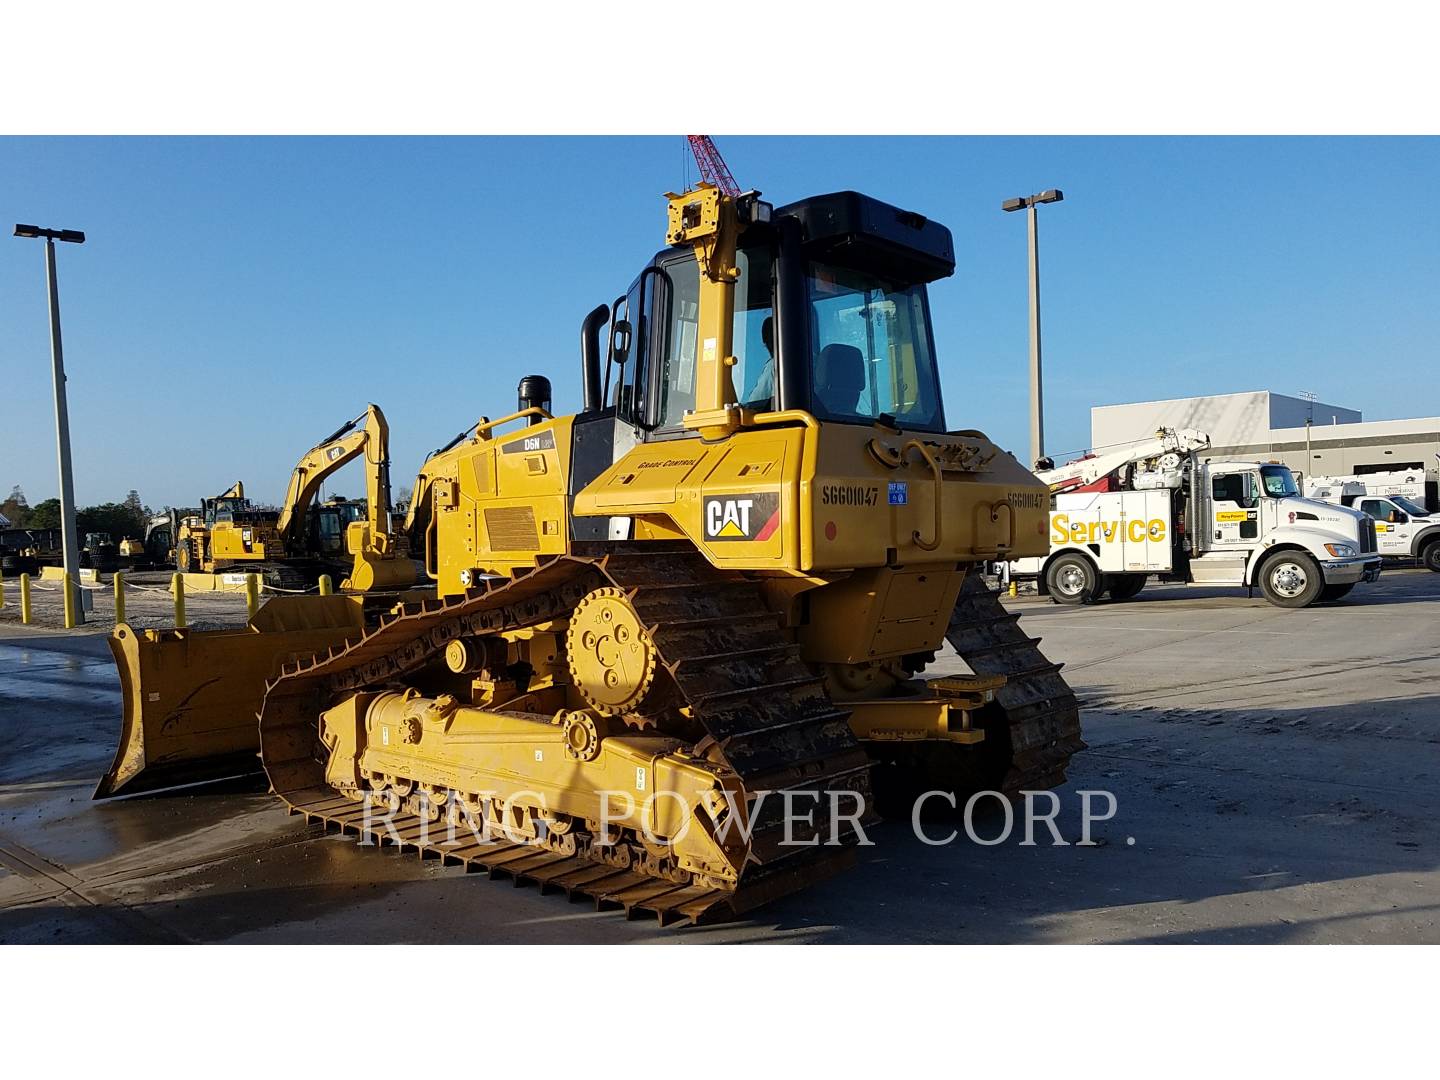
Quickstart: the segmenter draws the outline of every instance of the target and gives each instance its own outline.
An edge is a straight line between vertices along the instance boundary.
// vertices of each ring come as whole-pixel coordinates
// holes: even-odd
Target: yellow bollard
[[[251,573],[246,575],[245,585],[247,613],[249,618],[253,619],[257,612],[259,607],[260,579],[258,574]]]
[[[1008,595],[1013,598],[1018,596],[1018,583],[1012,580],[1009,586],[1009,591]]]
[[[328,596],[333,594],[333,583],[330,575],[321,575],[318,582],[319,588],[319,594],[323,596]]]
[[[117,625],[125,621],[124,574],[118,570],[113,576],[115,615],[115,621]]]
[[[32,621],[31,597],[30,584],[30,575],[22,573],[20,577],[21,619],[22,624],[29,625]]]
[[[64,605],[64,629],[73,629],[76,625],[75,603],[76,599],[74,583],[71,574],[65,573],[62,577],[62,582]]]
[[[174,599],[175,619],[175,628],[186,628],[184,575],[178,572],[172,576],[172,591]]]

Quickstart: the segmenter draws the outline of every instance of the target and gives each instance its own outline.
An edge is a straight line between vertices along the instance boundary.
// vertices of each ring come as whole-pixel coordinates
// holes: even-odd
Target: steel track
[[[1007,676],[1006,684],[996,692],[996,704],[1003,713],[1003,722],[987,729],[987,738],[1009,738],[1009,768],[999,780],[1000,790],[1013,797],[1023,790],[1051,789],[1063,783],[1070,756],[1086,748],[1081,735],[1078,700],[1060,674],[1062,665],[1048,661],[1038,648],[1039,639],[1030,638],[1018,625],[1019,612],[1007,612],[975,568],[965,577],[946,635],[947,641],[976,674]]]
[[[831,791],[855,791],[868,800],[870,762],[850,732],[847,713],[834,705],[764,604],[758,584],[713,568],[695,551],[610,551],[595,558],[560,557],[480,595],[409,606],[347,646],[291,664],[268,688],[261,716],[261,757],[272,786],[292,812],[351,833],[364,830],[366,809],[324,784],[324,748],[318,746],[318,715],[344,695],[389,684],[440,659],[448,642],[457,637],[499,633],[566,617],[587,592],[606,585],[621,588],[649,628],[660,657],[696,728],[697,751],[710,751],[738,774],[747,791],[788,791],[802,814]],[[377,830],[373,838],[476,869],[592,897],[599,905],[620,905],[628,915],[650,911],[664,923],[734,915],[829,876],[853,862],[854,832],[842,833],[839,846],[810,847],[784,844],[784,800],[768,797],[753,824],[752,857],[735,892],[682,883],[525,844],[448,844],[445,829],[403,810],[394,815],[395,834]]]

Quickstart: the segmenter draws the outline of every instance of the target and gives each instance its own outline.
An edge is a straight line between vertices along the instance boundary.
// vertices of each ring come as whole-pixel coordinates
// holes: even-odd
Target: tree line
[[[136,490],[131,489],[124,500],[83,507],[77,510],[77,533],[82,540],[86,533],[97,532],[109,533],[115,542],[125,538],[143,539],[152,510],[143,504]],[[30,506],[21,486],[15,485],[7,499],[0,506],[0,515],[8,519],[12,528],[57,529],[61,527],[59,498],[52,498]]]

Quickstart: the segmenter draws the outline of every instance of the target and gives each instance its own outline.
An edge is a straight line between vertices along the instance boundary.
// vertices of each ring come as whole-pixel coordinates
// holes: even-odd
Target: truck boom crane
[[[1193,451],[1207,448],[1212,440],[1207,433],[1193,429],[1159,428],[1152,439],[1140,441],[1102,455],[1090,455],[1047,470],[1037,470],[1036,477],[1048,484],[1052,493],[1114,490],[1113,474],[1127,466],[1156,459],[1162,469],[1167,467],[1162,459],[1174,454],[1174,462],[1168,467],[1178,467],[1184,456]]]

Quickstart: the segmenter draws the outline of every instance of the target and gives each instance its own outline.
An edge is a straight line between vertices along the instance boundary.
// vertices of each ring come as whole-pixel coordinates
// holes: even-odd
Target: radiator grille
[[[1361,540],[1361,553],[1374,553],[1377,549],[1377,545],[1375,525],[1373,519],[1367,517],[1361,524],[1360,540]]]
[[[490,549],[494,551],[536,551],[540,546],[533,509],[527,506],[502,508],[486,508],[484,512],[485,523]]]

